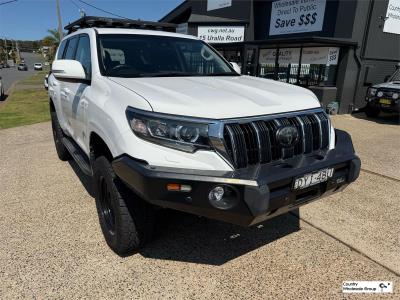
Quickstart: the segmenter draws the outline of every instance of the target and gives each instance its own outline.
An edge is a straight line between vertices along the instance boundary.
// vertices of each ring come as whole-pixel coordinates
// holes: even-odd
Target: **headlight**
[[[187,152],[193,152],[199,149],[210,149],[210,145],[208,135],[208,131],[209,125],[203,120],[192,118],[187,118],[137,110],[129,107],[126,111],[127,118],[130,126],[134,133],[139,137],[157,144]]]
[[[392,96],[392,98],[396,100],[397,99],[399,98],[399,94],[397,93],[393,93]]]
[[[369,91],[369,95],[374,96],[375,96],[376,92],[377,92],[377,88],[370,88]]]

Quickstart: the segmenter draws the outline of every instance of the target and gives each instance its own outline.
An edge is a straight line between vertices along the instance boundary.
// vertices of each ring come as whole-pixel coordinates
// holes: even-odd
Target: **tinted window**
[[[99,35],[101,47],[101,54],[99,57],[99,63],[103,67],[105,75],[119,77],[161,77],[184,76],[237,76],[237,72],[233,72],[232,67],[225,62],[215,51],[202,41],[183,38],[146,35]]]
[[[76,47],[78,42],[78,37],[74,37],[70,39],[69,38],[68,46],[66,52],[64,56],[64,59],[74,59]]]
[[[63,54],[67,43],[67,40],[65,40],[60,44],[59,49],[57,55],[57,59],[62,59]]]
[[[82,35],[79,39],[79,41],[75,57],[75,60],[79,61],[82,65],[85,71],[85,72],[87,79],[91,79],[91,61],[90,42],[89,37],[86,35]]]

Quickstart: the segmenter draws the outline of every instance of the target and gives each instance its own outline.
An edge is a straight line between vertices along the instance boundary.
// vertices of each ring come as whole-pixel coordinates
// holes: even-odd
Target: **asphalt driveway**
[[[400,207],[400,154],[400,133],[398,125],[388,124],[347,116],[335,116],[334,121],[336,126],[350,131],[363,164],[363,170],[358,181],[343,192],[305,206],[299,211],[300,219],[294,214],[287,214],[251,228],[243,228],[179,213],[165,212],[161,215],[155,240],[139,253],[125,258],[118,257],[105,245],[98,223],[95,204],[91,194],[90,178],[85,177],[73,162],[65,163],[57,159],[52,139],[50,122],[0,131],[0,268],[0,298],[49,299],[94,298],[103,299],[162,298],[177,299],[190,298],[213,299],[225,298],[240,299],[336,299],[349,298],[341,293],[341,285],[343,280],[377,280],[394,281],[395,293],[384,297],[398,300],[400,267],[399,215]]]

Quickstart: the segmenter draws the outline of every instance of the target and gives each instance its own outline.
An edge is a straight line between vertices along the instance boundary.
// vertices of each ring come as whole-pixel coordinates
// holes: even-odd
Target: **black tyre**
[[[365,112],[367,116],[368,117],[373,118],[378,116],[380,112],[380,111],[379,107],[373,106],[369,104],[368,103],[365,109]]]
[[[104,236],[107,243],[112,250],[119,255],[123,256],[136,251],[151,239],[154,226],[154,211],[152,207],[137,196],[116,176],[110,163],[103,155],[95,160],[93,164],[94,182],[94,187],[96,202],[100,225]]]
[[[51,110],[50,112],[51,116],[51,118],[53,137],[57,154],[60,160],[65,161],[70,160],[71,156],[67,149],[62,142],[63,134],[64,136],[62,129],[59,124],[57,116],[55,111]]]

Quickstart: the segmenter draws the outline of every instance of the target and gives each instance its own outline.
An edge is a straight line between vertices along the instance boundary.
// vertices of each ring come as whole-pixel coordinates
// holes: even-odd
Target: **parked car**
[[[28,66],[24,63],[20,63],[18,66],[18,70],[21,71],[28,71]]]
[[[368,89],[366,97],[367,106],[366,104],[365,112],[368,117],[377,117],[381,111],[386,112],[391,112],[400,113],[400,65],[398,65],[397,69],[392,75],[388,77],[385,83],[374,85]]]
[[[0,63],[0,69],[4,68],[3,67],[3,63]]]
[[[43,67],[42,63],[35,63],[34,66],[34,70],[42,70],[43,68]]]
[[[49,62],[47,61],[45,62],[44,63],[45,66],[49,66]]]
[[[322,197],[342,190],[359,176],[361,162],[354,151],[350,135],[342,130],[335,130],[316,96],[309,90],[293,85],[239,74],[237,69],[206,43],[193,36],[143,29],[118,28],[124,20],[118,20],[113,28],[114,19],[101,18],[102,27],[93,27],[97,18],[85,17],[65,27],[71,32],[61,41],[49,78],[50,109],[55,146],[59,159],[64,160],[74,159],[85,174],[92,176],[97,209],[101,228],[107,243],[117,254],[124,255],[139,248],[150,240],[155,220],[155,208],[170,208],[244,226],[254,225]]]
[[[44,82],[44,86],[47,91],[48,89],[48,82],[49,74],[46,74],[45,77]]]
[[[3,68],[10,68],[10,65],[6,62],[4,63],[3,64]]]
[[[0,75],[0,101],[3,101],[5,98],[4,88],[2,80],[2,78]]]

